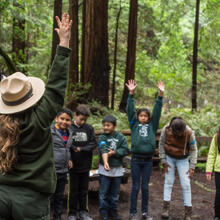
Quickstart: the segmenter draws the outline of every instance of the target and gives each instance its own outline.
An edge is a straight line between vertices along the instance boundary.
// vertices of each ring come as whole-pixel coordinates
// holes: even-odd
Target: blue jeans
[[[99,179],[99,183],[100,187],[99,192],[99,211],[102,216],[107,215],[110,210],[113,211],[117,212],[118,208],[118,202],[119,198],[120,190],[121,177],[111,177],[105,176],[100,174]]]
[[[152,158],[147,159],[143,159],[132,157],[131,161],[131,165],[132,185],[132,190],[130,200],[130,213],[132,214],[136,214],[137,212],[137,199],[140,187],[140,183],[141,184],[142,198],[142,213],[144,213],[148,212],[148,204],[149,192],[148,187],[152,170]]]
[[[189,163],[188,158],[184,159],[176,159],[166,155],[166,160],[170,167],[168,169],[168,173],[165,174],[164,193],[164,201],[171,201],[171,197],[172,189],[175,178],[175,167],[177,167],[178,172],[181,185],[183,193],[184,201],[184,206],[192,206],[191,199],[191,188],[189,174],[187,173],[189,170]]]

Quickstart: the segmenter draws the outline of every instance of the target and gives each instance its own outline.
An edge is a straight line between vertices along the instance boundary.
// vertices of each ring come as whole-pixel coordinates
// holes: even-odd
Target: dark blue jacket
[[[72,131],[69,129],[67,130],[69,134],[69,137],[66,146],[65,145],[64,141],[60,133],[55,127],[55,125],[52,125],[51,127],[51,131],[53,140],[54,152],[54,161],[57,174],[58,173],[67,173],[68,171],[68,162],[70,159],[71,158],[70,153],[70,148],[72,144]]]

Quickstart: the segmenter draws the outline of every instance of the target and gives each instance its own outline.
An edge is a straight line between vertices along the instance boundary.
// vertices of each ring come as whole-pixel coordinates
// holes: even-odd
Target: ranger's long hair
[[[18,143],[19,137],[19,120],[13,115],[6,115],[0,114],[0,172],[4,175],[11,170],[17,159],[17,151],[16,144]]]

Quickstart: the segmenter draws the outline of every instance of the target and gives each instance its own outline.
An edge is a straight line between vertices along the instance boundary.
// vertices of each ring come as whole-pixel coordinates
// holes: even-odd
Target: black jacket
[[[51,126],[51,131],[53,140],[54,150],[54,161],[57,174],[58,173],[64,173],[68,172],[68,162],[71,158],[70,157],[70,149],[72,142],[72,132],[69,128],[67,131],[69,133],[69,137],[66,146],[65,145],[62,137],[58,130],[54,127],[56,126],[54,125]]]
[[[94,129],[91,125],[87,124],[85,124],[81,127],[77,127],[73,122],[70,128],[70,129],[72,133],[72,138],[71,154],[71,158],[73,162],[73,169],[70,171],[80,173],[84,172],[88,172],[91,168],[92,158],[92,152],[95,148],[97,145],[96,137],[95,136]],[[80,147],[81,151],[79,152],[75,152],[73,148]]]

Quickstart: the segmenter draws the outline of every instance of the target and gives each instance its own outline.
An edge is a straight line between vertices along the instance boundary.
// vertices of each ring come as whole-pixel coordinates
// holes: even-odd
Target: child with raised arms
[[[152,170],[152,158],[154,154],[156,146],[155,134],[158,128],[160,118],[161,114],[163,93],[164,93],[164,86],[162,82],[158,83],[159,95],[156,100],[153,110],[152,117],[148,108],[141,108],[136,112],[134,101],[134,92],[137,86],[133,80],[129,80],[126,84],[129,92],[126,109],[131,131],[131,150],[132,154],[131,163],[132,187],[131,195],[130,200],[130,220],[138,220],[137,209],[137,199],[140,187],[141,185],[142,193],[142,205],[141,209],[142,215],[142,219],[152,220],[152,217],[149,215],[148,208],[149,191],[148,187]]]

